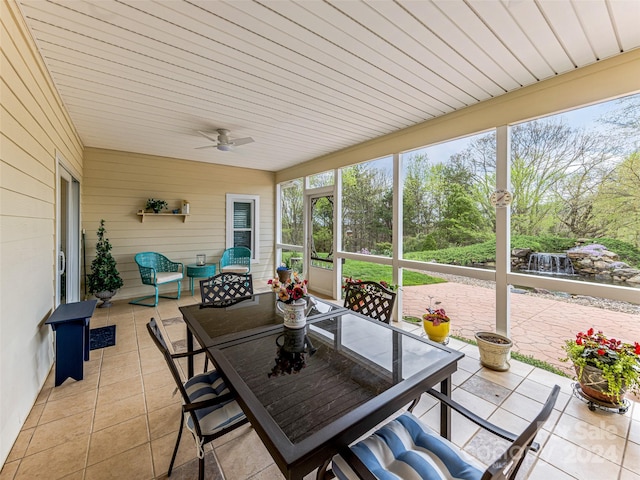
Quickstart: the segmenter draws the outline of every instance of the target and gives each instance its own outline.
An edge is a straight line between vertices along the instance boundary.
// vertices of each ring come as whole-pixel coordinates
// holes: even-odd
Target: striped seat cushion
[[[414,480],[423,479],[480,480],[485,470],[482,466],[451,443],[424,425],[423,425],[412,413],[406,412],[377,431],[369,437],[352,446],[351,450],[378,479],[397,479]],[[333,457],[333,471],[340,480],[349,480],[359,478],[340,454]]]
[[[238,404],[236,400],[230,400],[217,405],[206,408],[196,410],[196,415],[199,421],[200,427],[203,435],[211,435],[216,433],[222,429],[230,426],[243,420],[245,416]],[[185,383],[185,389],[191,402],[197,402],[215,398],[221,395],[229,393],[229,390],[218,372],[216,370],[194,376]],[[188,414],[187,421],[187,426],[190,431],[194,432],[192,416]]]

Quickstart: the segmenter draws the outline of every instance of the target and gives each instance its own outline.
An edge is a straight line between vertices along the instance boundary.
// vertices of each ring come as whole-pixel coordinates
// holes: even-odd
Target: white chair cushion
[[[245,416],[236,400],[229,400],[229,401],[210,407],[196,410],[195,412],[203,435],[211,435],[222,429],[244,420]],[[202,374],[196,375],[190,379],[185,384],[185,389],[191,402],[203,401],[215,398],[221,395],[229,393],[229,390],[217,370],[213,370]],[[187,426],[190,431],[194,432],[193,421],[191,415],[187,415]]]
[[[247,266],[241,265],[228,265],[224,267],[222,267],[222,273],[231,273],[246,274],[249,272],[249,268]]]
[[[480,480],[484,472],[485,468],[457,447],[420,422],[412,413],[406,412],[377,431],[369,437],[350,447],[351,450],[378,479],[390,479],[417,480],[421,479],[442,480]],[[338,479],[343,480],[359,479],[357,475],[339,454],[333,457],[333,471]]]
[[[157,284],[162,284],[170,282],[175,281],[181,280],[183,278],[183,274],[180,272],[157,272],[156,276],[156,280]]]

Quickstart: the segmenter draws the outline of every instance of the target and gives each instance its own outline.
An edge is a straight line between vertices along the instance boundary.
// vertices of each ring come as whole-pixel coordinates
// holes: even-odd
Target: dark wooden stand
[[[94,312],[98,300],[85,301],[59,305],[50,317],[45,323],[51,325],[52,329],[56,334],[56,355],[55,386],[59,386],[69,377],[78,380],[83,380],[83,361],[89,361],[89,353],[90,319]]]

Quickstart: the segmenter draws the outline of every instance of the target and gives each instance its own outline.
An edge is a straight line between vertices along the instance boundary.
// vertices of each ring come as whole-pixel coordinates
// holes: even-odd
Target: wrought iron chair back
[[[201,306],[205,307],[209,306],[214,307],[220,306],[220,307],[232,305],[242,299],[253,295],[252,274],[221,273],[200,281],[200,288],[202,301]]]
[[[358,282],[347,282],[344,303],[344,307],[385,323],[389,324],[391,319],[396,297],[396,293],[376,282],[370,281],[360,281]]]

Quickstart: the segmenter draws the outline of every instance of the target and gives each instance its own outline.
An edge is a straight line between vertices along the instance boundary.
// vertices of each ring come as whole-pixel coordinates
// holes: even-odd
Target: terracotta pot
[[[284,283],[285,282],[289,281],[289,280],[291,276],[291,271],[290,269],[288,270],[277,270],[277,274],[280,282]]]
[[[592,365],[586,365],[580,373],[580,367],[574,365],[579,384],[584,394],[599,402],[616,405],[621,404],[626,392],[624,386],[620,391],[619,396],[611,395],[607,393],[609,388],[608,381],[602,375],[602,370]]]

